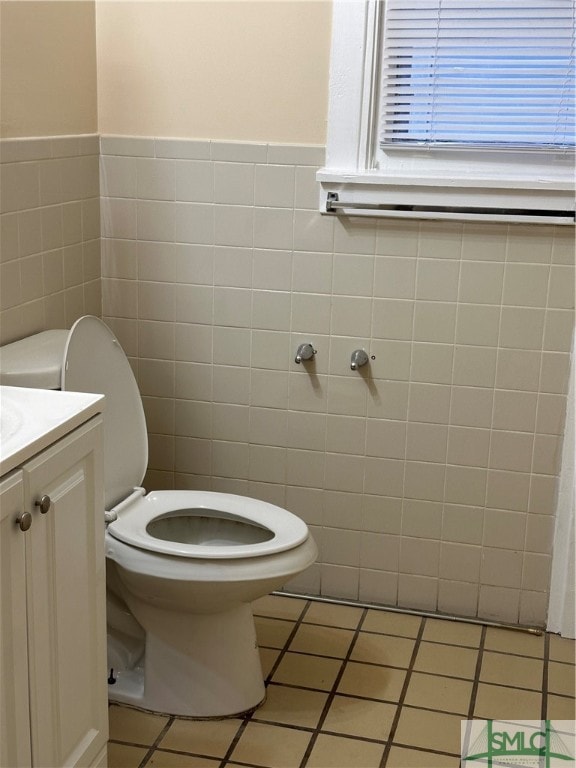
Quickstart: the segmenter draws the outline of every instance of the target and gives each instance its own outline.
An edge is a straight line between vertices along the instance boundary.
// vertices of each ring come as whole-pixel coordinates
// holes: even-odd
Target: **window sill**
[[[400,218],[449,219],[519,223],[574,224],[575,199],[574,184],[568,181],[531,179],[519,177],[513,178],[467,178],[452,176],[435,176],[383,174],[379,171],[341,171],[323,168],[316,175],[321,185],[320,212],[327,214]]]

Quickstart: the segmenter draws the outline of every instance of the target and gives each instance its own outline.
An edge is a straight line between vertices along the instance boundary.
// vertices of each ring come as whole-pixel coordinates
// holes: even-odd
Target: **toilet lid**
[[[110,509],[142,482],[146,470],[148,458],[148,447],[145,417],[138,387],[129,362],[120,344],[111,331],[102,321],[93,316],[85,316],[76,321],[69,334],[64,353],[61,378],[62,390],[101,394],[105,395],[103,446],[104,452],[105,508]]]

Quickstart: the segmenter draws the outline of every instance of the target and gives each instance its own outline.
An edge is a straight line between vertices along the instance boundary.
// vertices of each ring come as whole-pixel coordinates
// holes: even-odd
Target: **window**
[[[567,223],[574,222],[574,147],[575,139],[574,0],[395,0],[335,1],[327,163],[318,175],[323,191],[323,211],[364,215]]]

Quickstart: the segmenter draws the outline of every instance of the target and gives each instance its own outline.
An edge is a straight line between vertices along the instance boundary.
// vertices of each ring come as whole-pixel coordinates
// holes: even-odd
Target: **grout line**
[[[545,720],[549,714],[547,699],[551,645],[549,633],[544,633],[544,648],[540,658],[486,648],[488,626],[482,626],[478,648],[424,640],[427,621],[425,616],[420,616],[420,625],[416,638],[377,632],[369,632],[362,629],[371,607],[365,606],[355,627],[335,627],[317,622],[306,622],[306,617],[311,609],[313,600],[308,598],[295,619],[269,616],[260,617],[288,622],[293,626],[281,649],[273,648],[279,654],[265,681],[266,686],[271,685],[277,688],[319,692],[327,696],[316,726],[299,725],[258,718],[258,709],[237,717],[238,727],[224,757],[197,755],[200,759],[214,760],[214,767],[225,768],[233,762],[246,768],[258,768],[254,763],[235,760],[232,756],[234,749],[251,720],[270,726],[283,728],[309,735],[309,742],[299,767],[305,768],[319,736],[325,734],[331,737],[347,738],[360,743],[364,742],[384,747],[380,767],[385,768],[389,760],[392,746],[452,758],[458,756],[446,751],[393,741],[403,712],[414,709],[473,719],[479,684],[507,688],[518,692],[540,690],[480,681],[484,653],[490,652],[503,656],[543,660],[540,719]],[[425,643],[477,651],[477,656],[468,710],[461,713],[423,707],[418,704],[405,704],[420,647]],[[361,661],[355,662],[367,668],[394,669],[402,670],[405,674],[402,690],[395,701],[353,694],[339,693],[337,689],[350,662],[355,646],[362,635],[386,637],[413,641],[414,645],[410,660],[407,668]],[[346,630],[351,636],[348,649],[344,658],[295,651],[291,653],[341,661],[336,677],[329,691],[274,681],[272,679],[296,634],[301,625],[323,627],[329,630]],[[371,702],[382,702],[397,707],[387,739],[377,739],[322,729],[334,700],[337,696],[347,699]],[[178,717],[168,715],[168,720],[151,745],[135,744],[117,739],[109,741],[146,750],[145,755],[139,764],[139,768],[148,766],[166,733]],[[467,678],[438,674],[432,671],[422,671],[421,674],[442,679],[471,680]],[[194,756],[191,752],[167,749],[169,753]],[[570,663],[564,663],[567,668],[574,668]]]
[[[472,719],[476,704],[476,700],[483,657],[486,635],[487,630],[485,626],[482,631],[480,641],[474,678],[467,719]]]
[[[424,631],[426,622],[426,618],[422,617],[420,627],[416,637],[414,646],[401,692],[398,701],[396,710],[387,741],[380,763],[380,768],[385,768],[388,761],[389,756],[401,715],[404,702],[407,694],[410,681]]]
[[[422,747],[412,744],[397,742],[395,742],[393,746],[394,746],[409,750],[412,750],[426,754],[433,754],[441,756],[454,757],[461,758],[461,754],[454,753],[442,750],[439,750],[431,748],[427,748]]]
[[[310,601],[307,601],[298,617],[294,622],[294,626],[277,658],[265,679],[264,683],[266,688],[273,675],[276,671],[284,656],[288,647],[295,635],[303,620],[303,618],[310,607]],[[239,726],[238,730],[220,763],[220,768],[224,768],[227,762],[230,758],[237,744],[249,723],[252,719],[254,714],[258,711],[256,707],[253,711],[245,715]]]
[[[294,622],[294,626],[285,642],[272,667],[265,679],[265,685],[269,682],[277,670],[298,630],[303,622],[305,616],[311,606],[310,600],[308,601],[302,610],[298,618]]]
[[[496,622],[473,617],[450,615],[428,611],[368,603],[357,601],[326,597],[318,595],[313,596],[281,591],[274,591],[273,595],[307,600],[337,605],[349,606],[405,615],[412,615],[426,618],[491,627],[532,634],[540,636],[546,632],[545,628],[528,625],[511,624],[502,622]]]
[[[170,716],[168,721],[149,748],[148,751],[140,763],[138,768],[144,768],[148,763],[148,762],[153,755],[158,745],[161,741],[175,720],[175,716]]]
[[[229,746],[225,754],[221,759],[220,764],[220,768],[224,768],[225,764],[229,759],[238,742],[245,730],[251,718],[251,713],[244,717],[240,723],[238,729]]]
[[[300,764],[300,768],[305,768],[321,730],[322,726],[325,721],[339,685],[358,638],[361,630],[362,625],[368,613],[367,609],[365,609],[360,617],[352,638],[346,655],[342,661],[338,674],[337,674],[322,711],[313,734],[308,745]],[[342,736],[342,734],[337,735]]]

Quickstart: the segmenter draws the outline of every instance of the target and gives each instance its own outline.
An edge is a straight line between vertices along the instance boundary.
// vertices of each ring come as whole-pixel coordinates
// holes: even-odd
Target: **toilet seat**
[[[108,525],[108,533],[116,539],[140,549],[180,557],[204,559],[236,559],[271,555],[298,547],[308,538],[308,528],[302,520],[286,510],[259,500],[225,493],[194,491],[170,491],[155,491],[145,496],[139,495],[120,512],[117,519]],[[193,516],[212,517],[235,521],[241,525],[252,526],[271,533],[266,539],[257,543],[195,544],[155,538],[148,530],[150,524],[163,518],[185,516],[188,511]]]

